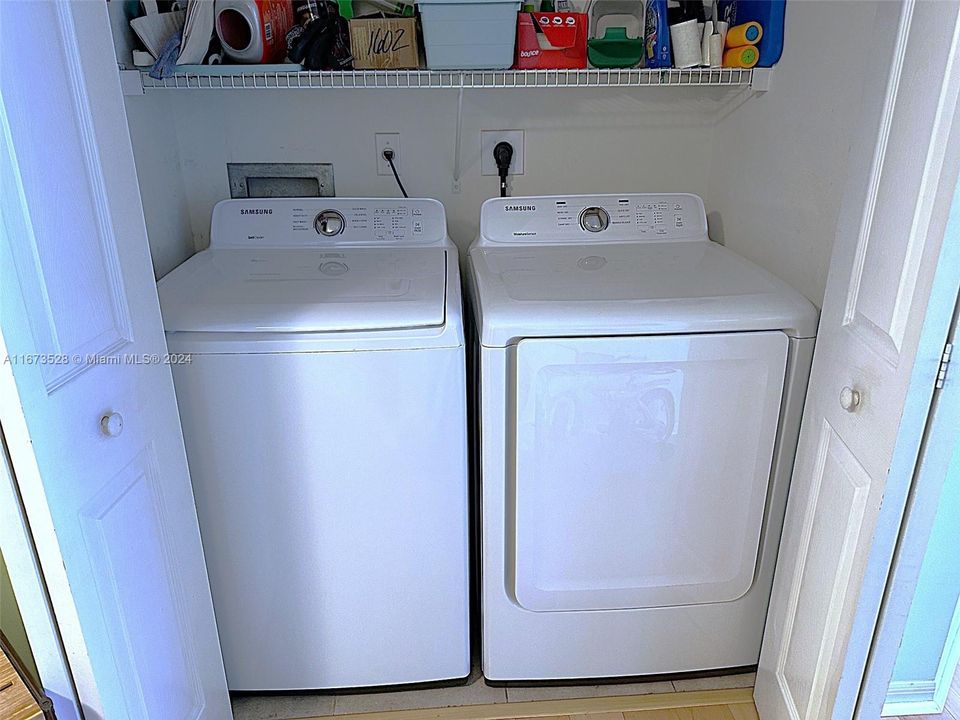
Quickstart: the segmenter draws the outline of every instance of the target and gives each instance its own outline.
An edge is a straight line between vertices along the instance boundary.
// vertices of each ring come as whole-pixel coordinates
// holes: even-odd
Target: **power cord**
[[[500,197],[507,197],[507,178],[514,151],[513,147],[509,142],[501,141],[495,147],[493,152],[500,180]]]
[[[394,162],[395,152],[390,148],[385,148],[382,153],[383,158],[387,161],[392,171],[401,192],[404,198],[408,198],[409,197],[402,183]]]

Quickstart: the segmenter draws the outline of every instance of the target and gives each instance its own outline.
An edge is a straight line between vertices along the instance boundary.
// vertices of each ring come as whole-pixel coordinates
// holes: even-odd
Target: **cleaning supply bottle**
[[[645,9],[644,24],[645,58],[645,68],[667,68],[671,66],[670,34],[667,19],[667,0],[647,0]]]

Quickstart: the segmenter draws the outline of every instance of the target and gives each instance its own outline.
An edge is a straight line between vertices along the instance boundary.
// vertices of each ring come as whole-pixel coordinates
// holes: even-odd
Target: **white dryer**
[[[482,207],[480,236],[469,251],[469,283],[477,333],[482,497],[482,654],[484,676],[497,681],[633,676],[749,666],[757,664],[818,317],[813,305],[774,276],[708,239],[704,206],[696,195],[614,195],[493,199]]]
[[[234,690],[275,690],[372,686],[461,678],[470,672],[468,629],[468,515],[464,346],[457,251],[447,238],[444,208],[434,200],[312,198],[223,201],[213,211],[210,246],[159,281],[159,291],[169,350],[187,361],[174,365],[174,377],[229,687]]]

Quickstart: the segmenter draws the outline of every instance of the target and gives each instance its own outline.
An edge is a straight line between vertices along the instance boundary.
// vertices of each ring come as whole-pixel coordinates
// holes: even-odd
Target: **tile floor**
[[[760,720],[753,703],[739,703],[696,707],[686,707],[629,712],[622,713],[623,720]],[[596,714],[582,716],[585,720],[596,720]],[[557,720],[553,718],[542,718],[538,720]],[[573,720],[573,716],[568,720]]]
[[[543,700],[552,700],[752,687],[755,680],[755,673],[749,673],[711,677],[635,683],[548,687],[493,687],[486,684],[476,670],[469,683],[462,686],[393,692],[366,693],[345,695],[315,694],[275,695],[247,695],[233,697],[234,720],[286,720],[303,717],[424,708],[430,708]],[[592,720],[605,719],[592,716]]]

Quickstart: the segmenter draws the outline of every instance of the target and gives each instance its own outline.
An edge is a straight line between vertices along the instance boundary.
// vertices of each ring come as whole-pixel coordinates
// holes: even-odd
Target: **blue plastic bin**
[[[431,69],[505,69],[513,66],[517,23],[521,2],[512,0],[418,0],[422,23],[427,67]]]

